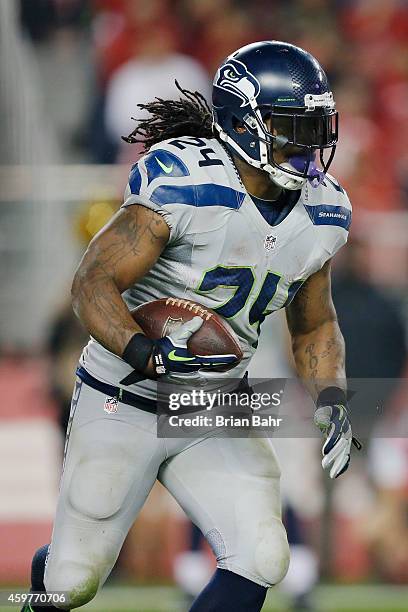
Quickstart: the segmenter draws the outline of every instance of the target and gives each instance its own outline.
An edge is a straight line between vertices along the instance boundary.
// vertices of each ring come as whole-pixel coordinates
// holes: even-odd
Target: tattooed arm
[[[348,410],[345,373],[345,350],[343,337],[340,331],[331,295],[330,262],[327,262],[321,270],[311,276],[297,293],[292,303],[287,309],[287,319],[292,338],[293,351],[298,373],[305,383],[316,402],[316,409],[314,415],[314,423],[324,435],[322,467],[330,470],[330,478],[336,478],[346,471],[350,462],[352,442],[360,450],[362,445],[353,435]]]
[[[123,299],[120,294],[145,275],[155,263],[165,247],[169,237],[169,228],[160,215],[143,206],[135,205],[119,210],[109,223],[93,238],[77,269],[72,286],[72,302],[75,313],[92,336],[110,351],[121,356],[131,337],[142,330],[133,320]]]
[[[311,276],[303,285],[286,311],[288,325],[292,339],[292,348],[298,373],[309,389],[315,399],[321,390],[332,385],[345,389],[345,349],[343,337],[340,331],[331,295],[330,262],[326,262],[322,269]]]

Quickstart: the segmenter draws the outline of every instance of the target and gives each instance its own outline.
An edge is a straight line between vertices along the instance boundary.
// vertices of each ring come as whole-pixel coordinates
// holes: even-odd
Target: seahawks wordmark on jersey
[[[313,187],[308,183],[304,186],[297,203],[291,211],[278,225],[270,227],[246,191],[228,154],[218,140],[183,137],[162,142],[154,146],[131,170],[123,206],[143,205],[162,215],[170,229],[170,239],[163,253],[147,275],[125,292],[123,296],[130,309],[152,300],[167,297],[190,299],[215,310],[229,321],[239,338],[245,357],[238,366],[226,373],[199,372],[196,376],[203,385],[211,387],[211,380],[223,378],[227,389],[229,379],[242,377],[256,348],[261,324],[266,315],[288,305],[305,280],[324,265],[346,241],[351,218],[351,207],[347,194],[329,174],[321,185]],[[94,377],[115,384],[131,371],[130,366],[92,339],[82,354],[81,363]],[[134,392],[149,398],[155,398],[156,382],[145,380],[128,388]]]

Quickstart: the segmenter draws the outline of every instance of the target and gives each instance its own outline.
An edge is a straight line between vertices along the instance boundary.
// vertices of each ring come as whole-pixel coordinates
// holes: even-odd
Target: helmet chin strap
[[[292,190],[301,190],[307,179],[303,177],[299,177],[289,173],[268,163],[265,163],[260,167],[269,174],[270,180],[283,189]],[[261,160],[267,160],[268,156],[266,144],[260,140],[259,144],[260,148]],[[281,167],[296,171],[296,168],[292,166],[288,161],[280,165]]]
[[[297,177],[291,174],[287,173],[280,169],[274,167],[267,163],[262,169],[268,172],[270,180],[279,186],[285,189],[290,190],[298,190],[302,189],[303,185],[306,183],[307,179],[302,177]],[[292,167],[289,163],[285,163],[281,165],[284,167],[288,167],[288,169],[292,169]]]

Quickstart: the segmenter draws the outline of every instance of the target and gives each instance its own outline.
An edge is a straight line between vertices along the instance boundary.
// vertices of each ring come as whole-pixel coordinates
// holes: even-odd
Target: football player
[[[109,576],[127,534],[156,479],[164,485],[206,537],[217,559],[217,571],[192,606],[191,612],[255,612],[261,610],[268,588],[280,582],[288,570],[289,550],[281,516],[279,485],[280,470],[269,438],[224,438],[213,433],[201,438],[156,438],[156,395],[158,378],[207,386],[216,378],[222,389],[230,390],[232,381],[243,377],[257,344],[259,328],[266,315],[285,307],[298,374],[309,386],[316,402],[315,422],[324,434],[323,465],[334,479],[348,468],[352,438],[345,388],[344,345],[331,298],[330,260],[347,239],[352,207],[344,190],[328,172],[338,140],[338,115],[326,75],[315,58],[297,46],[271,40],[245,46],[224,60],[214,79],[212,110],[200,94],[182,90],[183,98],[178,101],[157,100],[144,107],[151,113],[126,140],[144,140],[147,154],[132,168],[122,208],[91,242],[75,274],[72,290],[74,310],[92,337],[80,359],[68,430],[64,467],[51,545],[36,552],[32,566],[32,590],[67,592],[66,610],[78,607],[91,600]],[[245,356],[238,365],[232,355],[200,357],[189,353],[186,342],[203,322],[198,316],[158,342],[145,337],[128,310],[151,300],[170,296],[197,301],[227,318],[238,336]],[[236,366],[224,373],[210,371],[222,361]]]

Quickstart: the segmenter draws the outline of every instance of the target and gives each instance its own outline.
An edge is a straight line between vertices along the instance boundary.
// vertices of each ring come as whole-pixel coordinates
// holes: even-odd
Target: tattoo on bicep
[[[306,282],[297,294],[290,307],[288,313],[288,321],[291,332],[297,334],[307,333],[312,329],[326,321],[332,320],[336,320],[336,315],[331,296],[330,284],[324,284],[317,292],[310,287],[308,281]]]
[[[292,333],[301,333],[307,329],[308,325],[308,312],[310,304],[310,296],[305,285],[298,293],[289,308],[288,313],[288,322]]]
[[[163,222],[156,212],[147,208],[135,207],[133,212],[125,209],[123,213],[117,220],[115,227],[115,232],[120,239],[136,247],[142,238],[149,238],[151,243],[162,240],[160,236],[159,230]]]
[[[112,281],[120,263],[130,255],[139,256],[146,247],[146,238],[150,244],[158,242],[162,248],[166,244],[160,232],[161,221],[153,211],[144,208],[143,214],[136,210],[131,213],[126,211],[117,218],[110,232],[109,243],[103,247],[103,241],[96,246],[96,254],[79,275],[77,281],[79,304],[87,304],[92,306],[92,317],[98,321],[97,328],[104,330],[99,335],[104,337],[96,337],[106,346],[117,351],[123,348],[130,327],[129,312],[118,292],[117,288]]]
[[[100,264],[114,273],[122,260],[129,255],[137,256],[142,254],[147,242],[153,245],[157,243],[164,248],[165,243],[160,233],[160,228],[163,222],[154,211],[144,208],[142,213],[137,209],[133,212],[125,211],[116,221],[111,232],[111,239],[109,245],[104,248],[100,248],[97,256]]]

